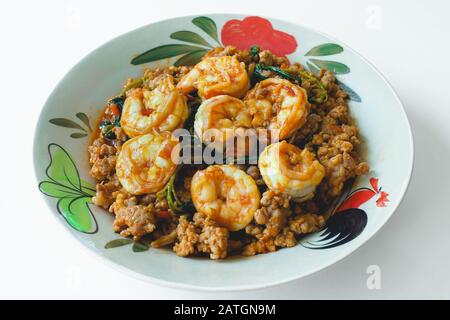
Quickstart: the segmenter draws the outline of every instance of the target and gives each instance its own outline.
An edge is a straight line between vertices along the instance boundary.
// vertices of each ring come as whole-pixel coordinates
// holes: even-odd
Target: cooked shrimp
[[[200,62],[186,75],[181,79],[177,86],[183,93],[188,93],[196,89],[198,90],[198,95],[204,99],[207,99],[218,95],[227,94],[239,98],[243,97],[250,87],[250,81],[243,62],[240,63],[234,56],[223,56],[221,57],[213,57],[205,58]]]
[[[248,149],[246,137],[246,129],[251,127],[251,116],[244,103],[239,99],[226,95],[220,95],[215,97],[205,100],[200,106],[195,116],[194,127],[195,132],[202,142],[207,144],[214,142],[216,148],[230,147],[229,142],[234,150],[226,150],[231,152],[236,155],[245,155]],[[239,141],[241,139],[244,141]]]
[[[258,83],[247,95],[244,100],[250,111],[253,117],[252,126],[256,128],[266,128],[280,140],[284,139],[289,137],[305,123],[309,109],[306,90],[284,79],[274,78],[269,78]]]
[[[155,129],[159,131],[172,131],[183,126],[184,123],[188,116],[188,108],[185,96],[179,93],[174,85],[172,76],[166,76],[153,91],[141,88],[130,91],[129,95],[125,101],[121,118],[121,126],[127,135],[133,137],[151,132]]]
[[[155,133],[151,134],[147,134],[130,139],[123,145],[117,159],[116,168],[116,173],[121,184],[129,194],[138,195],[148,193],[154,193],[159,191],[163,188],[175,171],[177,167],[172,156],[172,152],[179,144],[178,140],[169,132]]]
[[[259,207],[260,201],[260,193],[254,180],[243,171],[232,165],[213,165],[202,171],[197,171],[193,177],[191,184],[191,194],[194,205],[198,212],[205,214],[220,225],[226,227],[231,231],[236,231],[245,228],[251,221],[255,212]]]
[[[298,201],[303,201],[313,198],[316,187],[322,180],[325,175],[325,169],[310,151],[306,149],[303,150],[284,141],[267,146],[260,155],[258,164],[263,180],[269,188],[283,193],[288,194]]]

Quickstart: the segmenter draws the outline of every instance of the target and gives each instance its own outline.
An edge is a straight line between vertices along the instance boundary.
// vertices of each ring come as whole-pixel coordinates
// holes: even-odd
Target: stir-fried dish
[[[347,182],[368,172],[369,168],[362,158],[357,128],[349,113],[347,94],[336,82],[333,73],[324,69],[318,74],[311,73],[300,64],[255,47],[248,50],[238,50],[234,47],[216,48],[208,52],[197,65],[144,70],[144,76],[126,81],[122,93],[110,99],[100,119],[98,128],[89,147],[91,175],[97,182],[94,203],[110,212],[114,217],[113,229],[122,236],[149,243],[155,248],[171,247],[178,256],[205,255],[213,259],[222,259],[232,255],[253,255],[295,246],[302,237],[323,228],[335,201],[342,193]]]

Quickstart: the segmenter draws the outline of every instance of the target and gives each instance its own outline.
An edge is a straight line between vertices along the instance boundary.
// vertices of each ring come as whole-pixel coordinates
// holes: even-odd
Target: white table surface
[[[0,83],[1,93],[0,106],[3,137],[0,161],[1,174],[0,223],[0,298],[96,298],[199,299],[248,298],[257,299],[410,298],[450,298],[450,86],[450,1],[384,1],[379,0],[361,1],[262,1],[210,1],[94,1],[23,1],[1,0],[0,5]],[[32,165],[32,143],[36,121],[44,101],[61,78],[82,57],[101,44],[125,32],[155,21],[176,16],[214,12],[243,13],[272,16],[303,24],[325,32],[345,42],[375,64],[390,81],[402,99],[413,129],[415,145],[415,167],[410,187],[402,204],[392,218],[376,236],[349,257],[327,269],[311,276],[285,285],[257,291],[221,293],[190,292],[166,288],[140,281],[114,270],[96,259],[74,240],[52,217],[38,191]],[[367,268],[371,265],[379,266],[381,273],[381,288],[373,291],[367,288]]]

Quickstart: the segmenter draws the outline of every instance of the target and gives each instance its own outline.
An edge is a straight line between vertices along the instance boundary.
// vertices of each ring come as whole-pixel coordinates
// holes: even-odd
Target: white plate
[[[143,279],[168,286],[219,291],[251,289],[279,284],[306,276],[329,266],[350,254],[375,234],[386,222],[398,206],[408,186],[413,164],[413,143],[410,127],[401,103],[392,88],[377,70],[359,55],[342,43],[329,37],[305,27],[275,19],[254,18],[246,19],[243,15],[215,14],[206,17],[188,16],[157,22],[121,36],[99,47],[79,62],[60,82],[48,99],[41,113],[37,127],[34,146],[34,163],[39,186],[51,211],[73,236],[92,252],[118,267]],[[190,44],[183,40],[196,41],[176,31],[188,30],[196,33],[214,47],[219,43],[240,46],[259,44],[311,67],[325,65],[337,71],[337,77],[351,92],[350,108],[366,143],[371,171],[366,177],[357,180],[353,188],[352,198],[359,197],[358,208],[336,213],[329,222],[327,230],[335,236],[324,241],[324,231],[311,235],[292,248],[253,257],[236,257],[220,261],[197,258],[179,258],[169,250],[152,249],[142,252],[133,252],[132,244],[105,250],[105,244],[120,237],[112,231],[112,216],[89,202],[94,183],[88,174],[89,168],[86,149],[89,139],[87,135],[90,131],[86,118],[92,128],[107,98],[117,94],[126,78],[138,76],[144,67],[169,65],[176,62],[183,54],[167,58],[176,49],[190,54],[182,59],[196,60],[207,48],[202,44]],[[199,47],[166,47],[157,51],[161,60],[134,66],[130,61],[140,54],[160,46],[170,44],[186,45]],[[134,61],[140,62],[156,55],[154,50]],[[53,161],[49,169],[51,154]],[[283,41],[274,40],[281,37]]]

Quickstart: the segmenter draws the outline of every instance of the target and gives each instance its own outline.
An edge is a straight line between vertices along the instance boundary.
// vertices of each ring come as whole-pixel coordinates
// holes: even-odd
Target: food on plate
[[[123,107],[120,124],[123,129],[128,136],[133,137],[148,133],[154,130],[163,131],[170,131],[182,127],[188,116],[188,109],[186,97],[178,92],[174,85],[172,76],[169,75],[162,78],[158,85],[155,89],[151,90],[144,88],[138,88],[131,91],[125,101]]]
[[[316,158],[314,154],[306,149],[302,150],[298,147],[283,140],[283,141],[272,144],[266,147],[259,157],[258,167],[265,183],[269,189],[290,195],[294,200],[303,201],[313,198],[315,190],[325,176],[325,169]]]
[[[94,204],[106,209],[114,215],[113,229],[125,237],[151,244],[152,248],[171,248],[179,256],[207,256],[212,259],[223,259],[232,255],[255,255],[295,246],[305,235],[323,230],[335,201],[344,193],[344,185],[355,177],[366,174],[370,168],[362,156],[357,126],[350,115],[346,92],[340,87],[331,71],[323,69],[316,73],[309,72],[300,64],[257,47],[241,50],[229,46],[210,50],[197,65],[174,66],[145,70],[142,77],[127,80],[122,92],[109,100],[99,120],[99,125],[88,148],[91,175],[97,182]],[[191,148],[200,152],[200,157],[187,157],[191,162],[179,161],[187,149],[181,147],[179,128],[194,144]],[[256,133],[256,149],[249,148],[250,142],[246,131]],[[208,150],[213,156],[214,162],[204,156]],[[272,137],[261,145],[264,135]],[[244,138],[244,145],[235,144]]]
[[[175,171],[177,167],[172,158],[172,151],[176,148],[179,143],[169,132],[161,132],[163,133],[146,134],[131,139],[124,143],[117,158],[116,167],[116,173],[120,183],[127,192],[131,194],[138,195],[157,192],[164,188],[166,184]]]
[[[226,227],[229,231],[237,231],[246,227],[251,221],[255,212],[258,208],[260,203],[260,194],[256,184],[252,177],[240,169],[232,165],[212,165],[205,169],[197,171],[192,179],[191,186],[192,201],[197,211],[215,221],[218,225]]]
[[[202,142],[206,144],[214,143],[216,148],[221,150],[226,146],[228,142],[234,143],[236,138],[245,134],[245,129],[252,128],[252,117],[247,107],[242,100],[226,95],[219,95],[202,102],[197,111],[195,116],[194,127],[195,132]],[[245,155],[248,148],[236,146],[232,153],[236,155]]]
[[[247,92],[250,86],[250,80],[244,63],[239,61],[235,56],[221,56],[219,57],[210,57],[206,58],[199,63],[184,77],[180,81],[177,86],[182,92],[187,93],[192,92],[195,88],[201,98],[206,99],[219,95],[224,94],[240,98]]]
[[[253,127],[262,127],[266,128],[280,140],[292,136],[306,121],[309,109],[309,104],[307,100],[307,94],[305,90],[296,84],[285,79],[275,78],[269,78],[256,84],[254,88],[247,93],[244,101],[253,117],[252,122]]]

